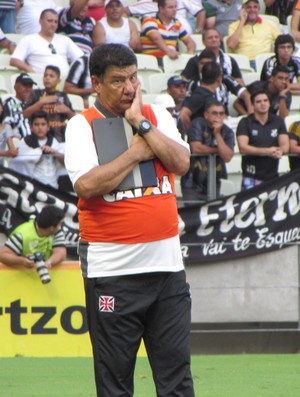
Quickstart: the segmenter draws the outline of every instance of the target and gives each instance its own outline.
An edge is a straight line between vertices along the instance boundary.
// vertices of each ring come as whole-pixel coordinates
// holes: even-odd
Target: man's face
[[[52,91],[56,90],[56,88],[60,81],[60,79],[55,71],[50,69],[46,69],[44,73],[43,79],[43,83],[47,91]]]
[[[166,0],[165,5],[164,7],[159,8],[159,13],[162,18],[167,20],[171,20],[174,18],[175,18],[177,10],[177,4],[176,0]]]
[[[284,44],[279,44],[277,48],[277,53],[280,60],[282,60],[289,61],[293,54],[294,50],[293,45],[290,43],[282,43]]]
[[[93,86],[98,96],[102,105],[113,113],[118,116],[124,116],[125,111],[131,107],[139,81],[137,77],[137,65],[129,65],[131,66],[122,67],[110,66],[106,71],[102,79],[92,75]]]
[[[209,126],[209,127],[213,128],[217,122],[219,124],[221,121],[222,125],[224,120],[225,114],[224,106],[212,105],[204,113],[204,117],[207,122]]]
[[[258,94],[254,99],[253,105],[254,111],[255,112],[259,114],[264,114],[268,113],[270,106],[270,104],[269,99],[267,95],[262,93],[263,94]]]
[[[289,78],[289,77],[288,73],[282,72],[278,72],[275,76],[271,76],[270,81],[276,89],[279,92],[288,88]]]
[[[47,36],[53,36],[57,29],[58,25],[58,15],[51,12],[46,12],[43,17],[40,21],[41,28],[41,32]]]
[[[205,34],[203,38],[203,42],[206,48],[210,49],[211,50],[219,49],[221,45],[221,39],[219,33],[214,29],[209,29]]]
[[[27,102],[28,101],[32,91],[33,87],[33,85],[29,83],[28,84],[24,84],[20,82],[18,83],[16,83],[14,87],[16,93],[16,97],[23,103]]]
[[[254,1],[249,1],[248,3],[244,5],[244,9],[246,10],[247,14],[247,21],[250,23],[254,23],[256,22],[260,12],[260,7],[258,3]]]
[[[49,130],[49,125],[45,119],[43,118],[36,118],[31,125],[31,131],[39,140],[44,139],[46,138]]]
[[[181,105],[186,96],[187,88],[186,84],[184,83],[180,83],[182,84],[173,84],[168,87],[168,92],[173,98],[175,102],[175,104],[179,104]]]
[[[108,19],[110,19],[114,21],[119,20],[122,16],[123,11],[123,7],[121,3],[117,0],[114,0],[110,2],[105,9]]]

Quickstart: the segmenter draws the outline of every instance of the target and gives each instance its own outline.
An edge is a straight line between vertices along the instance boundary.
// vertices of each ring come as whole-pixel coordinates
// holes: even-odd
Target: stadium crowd
[[[208,191],[209,155],[216,155],[216,177],[217,195],[224,194],[221,182],[229,177],[232,169],[243,177],[239,188],[249,188],[298,166],[297,156],[300,152],[300,60],[298,56],[300,0],[285,2],[278,0],[142,0],[138,1],[126,0],[12,0],[0,2],[0,90],[1,96],[0,113],[0,163],[29,177],[62,190],[74,192],[63,165],[64,155],[65,128],[71,116],[94,104],[96,98],[89,70],[89,59],[92,49],[98,45],[113,43],[122,44],[132,49],[138,58],[138,76],[141,82],[144,102],[166,107],[171,114],[183,138],[190,144],[192,156],[191,166],[187,175],[182,178],[180,191],[187,206],[189,200],[205,201],[210,197]],[[45,120],[45,131],[41,138],[33,139],[33,124],[39,116]],[[287,161],[290,153],[292,161]]]

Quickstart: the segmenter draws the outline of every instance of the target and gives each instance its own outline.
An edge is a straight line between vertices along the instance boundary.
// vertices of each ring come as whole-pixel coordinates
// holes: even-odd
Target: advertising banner
[[[13,357],[17,356],[36,357],[84,357],[92,355],[91,346],[87,326],[83,284],[78,262],[67,262],[49,270],[51,282],[43,285],[36,271],[23,269],[15,270],[0,264],[0,357]],[[139,356],[146,356],[144,345],[140,345]]]

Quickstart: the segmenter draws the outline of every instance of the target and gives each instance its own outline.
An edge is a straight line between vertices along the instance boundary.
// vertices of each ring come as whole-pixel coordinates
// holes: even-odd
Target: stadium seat
[[[173,73],[163,73],[159,74],[151,75],[149,77],[149,93],[154,94],[159,94],[166,93],[167,91],[167,82],[170,77],[174,75]]]
[[[275,55],[275,53],[273,52],[270,53],[267,53],[256,55],[255,60],[256,65],[256,69],[257,73],[261,74],[261,71],[263,67],[265,60]]]
[[[185,53],[187,54],[182,54],[176,59],[171,59],[166,55],[162,58],[164,71],[165,73],[180,74],[182,74],[181,73],[185,67],[189,59],[195,55],[193,54],[189,54]]]
[[[2,98],[2,94],[9,94],[10,92],[7,86],[5,77],[4,76],[0,74],[0,94]]]
[[[292,99],[290,109],[289,115],[291,115],[295,114],[299,116],[300,112],[300,95],[292,95]]]
[[[205,47],[202,40],[202,35],[200,34],[191,34],[190,36],[194,41],[196,44],[196,53],[198,53],[202,51]],[[187,53],[187,48],[183,42],[179,40],[178,44],[178,48],[180,53]]]
[[[246,85],[250,84],[255,81],[260,80],[260,73],[254,72],[244,72],[243,74],[242,72],[242,77],[245,84]]]
[[[288,34],[292,35],[291,25],[292,15],[289,15],[287,18],[287,22]]]
[[[162,72],[161,68],[158,65],[157,59],[155,56],[151,55],[141,54],[138,53],[136,54],[137,60],[138,71],[145,70],[160,73]]]
[[[292,123],[297,122],[295,121],[300,121],[300,117],[299,113],[297,114],[292,114],[285,117],[285,122],[287,130],[288,130]]]
[[[73,110],[76,112],[82,112],[80,111],[84,110],[84,105],[82,97],[79,95],[71,94],[67,94],[69,99],[70,99],[72,106]]]
[[[140,80],[142,91],[142,93],[146,93],[145,94],[149,92],[149,87],[148,74],[138,73],[138,79]],[[161,74],[155,73],[153,73],[157,76]]]
[[[255,70],[250,66],[250,62],[247,56],[239,54],[232,53],[228,53],[228,55],[229,55],[236,60],[240,69],[242,73],[245,72],[255,72]]]
[[[152,104],[157,95],[158,94],[143,94],[142,96],[142,100],[144,104]]]
[[[266,19],[271,21],[274,22],[277,27],[281,30],[281,27],[279,19],[277,16],[265,14],[260,14],[260,16],[262,19]]]
[[[12,33],[6,33],[5,35],[7,39],[9,39],[11,41],[16,42],[14,43],[18,44],[20,40],[24,37],[26,36],[22,34]]]
[[[139,33],[141,30],[141,20],[137,17],[131,17],[133,16],[129,17],[129,20],[133,21],[135,23]]]
[[[0,53],[0,63],[1,67],[10,66],[10,63],[11,55],[7,53]]]

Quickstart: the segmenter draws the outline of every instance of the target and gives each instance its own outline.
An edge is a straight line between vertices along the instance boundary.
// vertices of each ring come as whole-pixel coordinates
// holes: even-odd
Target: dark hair
[[[48,124],[49,124],[49,118],[48,114],[44,111],[40,110],[33,112],[30,118],[30,124],[34,124],[32,123],[36,120],[34,119],[40,118],[45,119]]]
[[[282,65],[276,65],[278,66],[274,67],[271,73],[271,77],[272,75],[273,77],[277,75],[277,74],[281,72],[284,73],[289,74],[289,72],[288,68]]]
[[[207,101],[205,105],[205,111],[208,111],[212,106],[216,106],[223,107],[224,111],[225,109],[225,105],[219,101],[215,99],[211,99]]]
[[[167,0],[157,0],[158,8],[162,8],[165,7],[166,1]]]
[[[270,96],[269,94],[266,90],[260,89],[256,90],[251,94],[250,100],[251,98],[251,103],[253,104],[256,97],[257,96],[261,94],[265,94],[267,97],[269,101],[270,104],[271,102]]]
[[[40,19],[43,19],[45,15],[45,14],[49,12],[50,13],[54,13],[52,14],[58,15],[58,14],[54,9],[50,8],[46,9],[45,9],[41,12],[40,17]]]
[[[96,76],[101,79],[103,78],[106,71],[109,67],[114,66],[121,68],[133,65],[137,65],[137,59],[133,51],[129,48],[121,44],[102,44],[104,45],[99,45],[94,48],[90,56],[90,64],[89,62],[90,74],[92,76]]]
[[[199,54],[198,58],[199,62],[201,59],[207,58],[210,59],[215,62],[216,61],[216,57],[215,53],[211,50],[207,49],[205,49]]]
[[[206,62],[202,69],[201,75],[202,73],[202,77],[201,81],[204,83],[209,84],[215,83],[218,77],[222,76],[222,71],[221,67],[218,63],[214,62]]]
[[[294,51],[295,49],[295,41],[293,37],[289,34],[280,34],[276,39],[274,45],[274,51],[277,56],[278,50],[278,46],[283,44],[288,43],[292,44],[293,48]]]
[[[38,226],[39,227],[45,229],[49,227],[53,226],[55,227],[59,225],[63,219],[65,215],[64,211],[59,208],[55,206],[45,206],[41,211],[36,217],[36,222]]]
[[[58,67],[54,65],[47,65],[45,68],[45,72],[48,69],[54,71],[60,79],[61,73],[59,67]]]

